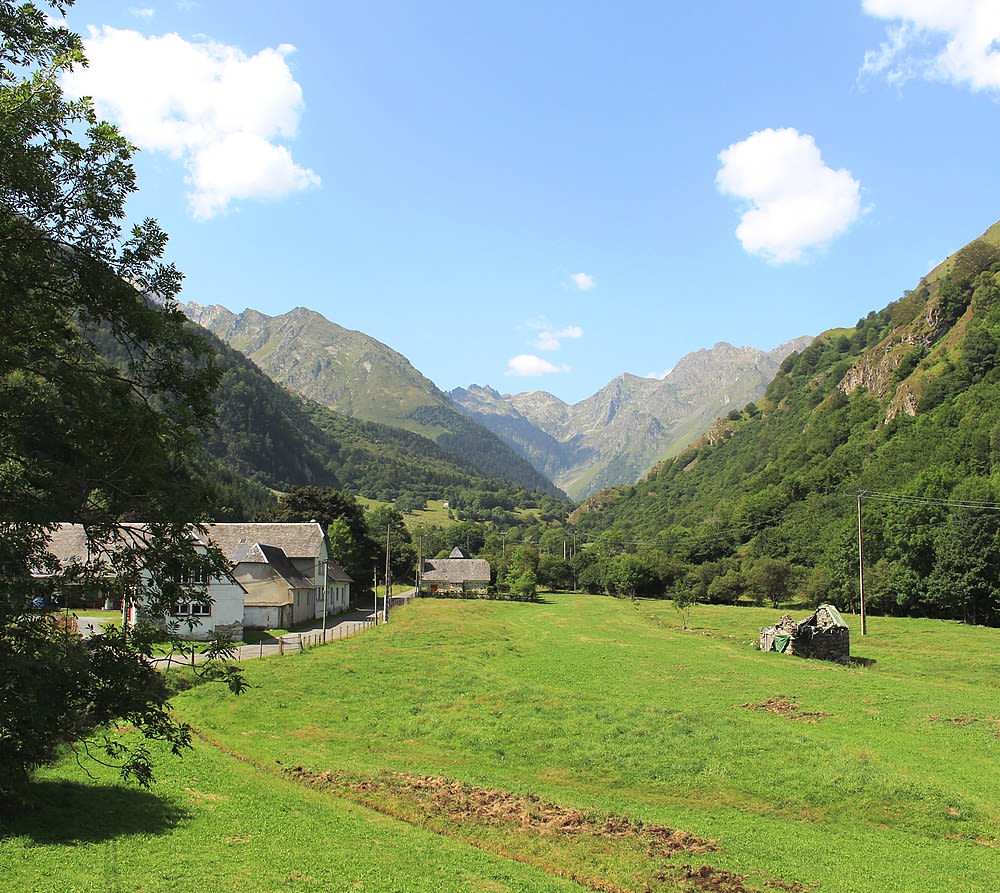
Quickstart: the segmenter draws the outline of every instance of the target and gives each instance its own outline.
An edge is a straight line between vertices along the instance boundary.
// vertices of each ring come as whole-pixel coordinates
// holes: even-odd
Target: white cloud
[[[245,199],[276,199],[320,183],[319,175],[295,163],[283,141],[295,137],[303,105],[302,92],[285,59],[295,49],[286,43],[249,57],[238,48],[210,41],[192,43],[175,34],[154,37],[108,27],[92,29],[85,45],[89,66],[66,74],[62,86],[71,97],[92,96],[99,114],[118,123],[123,133],[143,150],[165,152],[186,164],[189,206],[197,219],[207,219],[226,211],[234,201]]]
[[[563,339],[578,339],[582,337],[583,333],[583,329],[579,326],[570,326],[554,331],[549,328],[542,329],[532,343],[539,349],[553,351],[561,348],[561,343]],[[528,326],[535,327],[532,323]]]
[[[595,287],[596,283],[592,275],[582,272],[569,275],[570,280],[580,291],[587,291]]]
[[[742,214],[736,233],[745,250],[776,263],[800,261],[806,249],[824,244],[846,231],[861,213],[860,185],[846,169],[835,170],[825,165],[813,137],[791,128],[775,130],[770,128],[756,133],[721,152],[718,157],[722,165],[716,177],[716,184],[721,192],[747,201],[750,205]]]
[[[646,378],[661,380],[665,379],[673,370],[674,367],[671,367],[662,372],[650,372],[646,374]]]
[[[858,76],[883,76],[889,83],[898,86],[915,77],[966,85],[973,90],[1000,90],[1000,4],[995,0],[863,0],[863,9],[870,16],[893,22],[886,30],[887,39],[875,50],[866,53]]]
[[[145,18],[147,19],[152,18],[155,14],[155,9],[148,7],[140,8],[132,7],[128,10],[132,15],[141,18]]]
[[[508,368],[504,374],[508,376],[529,377],[570,371],[570,367],[566,365],[558,366],[536,355],[523,354],[511,358],[508,362]]]

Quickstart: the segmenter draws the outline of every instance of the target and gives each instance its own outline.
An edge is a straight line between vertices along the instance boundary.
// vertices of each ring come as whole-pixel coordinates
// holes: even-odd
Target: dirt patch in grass
[[[831,714],[821,711],[804,711],[791,697],[778,695],[759,703],[746,703],[741,706],[748,709],[766,712],[795,721],[803,721],[811,724]]]
[[[210,805],[220,802],[228,798],[223,795],[214,793],[201,791],[187,786],[184,791],[194,800],[199,803]]]
[[[995,737],[1000,738],[1000,719],[993,717],[986,717],[964,714],[953,717],[944,717],[936,714],[932,714],[927,717],[929,722],[945,724],[961,728],[984,723],[992,727]]]
[[[927,719],[932,722],[940,722],[960,727],[964,727],[976,723],[980,721],[978,717],[973,716],[966,714],[950,718],[932,714]]]
[[[680,877],[680,889],[690,891],[711,891],[711,893],[751,893],[751,889],[744,885],[745,876],[722,870],[706,865],[694,868],[686,864],[681,870]]]
[[[405,800],[429,815],[434,815],[461,824],[471,821],[518,828],[540,834],[567,836],[589,835],[610,840],[640,840],[647,846],[649,855],[670,856],[680,853],[697,854],[717,851],[717,841],[700,838],[685,831],[634,820],[624,816],[611,816],[601,819],[581,811],[547,802],[533,795],[519,795],[508,791],[488,789],[441,777],[392,773],[373,779],[349,779],[334,772],[314,772],[299,766],[285,770],[294,779],[319,787],[340,790],[347,789],[357,794],[382,794]]]
[[[685,831],[620,816],[598,816],[542,800],[537,796],[483,788],[440,777],[387,772],[375,778],[283,765],[280,759],[264,765],[195,729],[193,733],[209,745],[257,769],[338,796],[401,821],[418,826],[513,861],[534,866],[599,893],[652,893],[669,889],[701,893],[762,893],[763,887],[746,885],[746,877],[709,865],[692,866],[671,857],[697,855],[719,851],[718,841],[702,838]],[[799,893],[808,889],[779,879],[759,880],[766,887]]]

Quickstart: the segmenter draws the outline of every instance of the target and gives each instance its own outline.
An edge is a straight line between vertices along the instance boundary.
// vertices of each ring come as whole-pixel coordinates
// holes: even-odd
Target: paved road
[[[321,643],[323,634],[321,621],[317,620],[315,626],[286,634],[277,638],[270,638],[256,644],[241,645],[235,649],[234,659],[240,661],[282,654],[298,653],[304,647]],[[363,631],[372,623],[373,609],[360,609],[329,617],[327,622],[326,641],[330,642],[349,637]],[[168,665],[168,659],[164,657],[153,660],[154,666],[164,667]],[[202,654],[195,654],[195,662],[203,662],[207,657]],[[179,660],[175,657],[170,659],[169,663],[177,664]]]
[[[111,622],[116,622],[104,617],[77,616],[77,625],[80,635],[85,639],[100,631],[103,624]],[[120,626],[120,618],[117,622]]]

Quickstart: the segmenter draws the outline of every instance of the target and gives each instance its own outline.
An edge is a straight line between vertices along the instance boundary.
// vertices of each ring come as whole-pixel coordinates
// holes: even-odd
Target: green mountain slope
[[[350,418],[297,395],[270,379],[250,359],[192,322],[213,346],[221,380],[214,396],[217,423],[202,436],[204,448],[192,472],[203,478],[213,491],[214,516],[220,519],[238,519],[266,513],[274,502],[274,492],[309,485],[333,487],[362,496],[391,502],[404,495],[462,503],[462,494],[485,493],[510,508],[539,506],[539,498],[552,502],[552,497],[529,491],[508,481],[488,478],[473,464],[462,460],[428,438],[406,430]],[[118,343],[98,331],[88,334],[106,356],[115,360]]]
[[[217,361],[224,372],[217,394],[218,424],[206,442],[209,453],[228,469],[271,488],[284,490],[303,485],[331,486],[376,499],[392,500],[409,493],[431,499],[446,499],[458,490],[478,490],[505,493],[515,505],[535,505],[537,500],[520,487],[510,482],[486,478],[473,464],[460,459],[426,437],[401,429],[354,419],[297,396],[267,377],[246,357],[212,337],[218,348]]]
[[[866,491],[868,597],[871,608],[885,612],[930,614],[991,623],[1000,622],[1000,513],[982,508],[935,503],[1000,503],[1000,227],[996,226],[924,277],[914,290],[850,328],[826,332],[805,350],[786,359],[762,400],[716,423],[706,435],[634,486],[605,491],[586,502],[571,520],[593,534],[609,530],[655,550],[672,570],[676,583],[731,600],[760,573],[761,561],[783,562],[792,572],[791,587],[814,599],[827,598],[850,608],[857,600],[856,492]]]
[[[275,318],[249,309],[238,315],[219,305],[207,307],[191,303],[183,308],[189,317],[255,362],[269,377],[311,401],[356,419],[400,428],[433,440],[449,453],[476,467],[481,475],[510,481],[528,489],[563,497],[555,485],[502,440],[455,409],[445,395],[399,353],[363,333],[340,327],[313,310],[298,308]]]

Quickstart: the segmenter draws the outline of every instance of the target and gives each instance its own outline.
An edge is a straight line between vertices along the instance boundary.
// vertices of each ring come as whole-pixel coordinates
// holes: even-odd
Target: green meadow
[[[159,760],[159,784],[149,793],[112,785],[106,773],[91,780],[70,760],[41,774],[46,808],[8,824],[0,844],[3,889],[61,890],[520,890],[913,891],[996,891],[1000,883],[1000,631],[938,621],[874,618],[864,640],[852,625],[854,665],[846,667],[755,651],[757,628],[778,618],[774,610],[698,606],[685,619],[668,603],[556,594],[540,604],[425,599],[395,613],[392,623],[333,646],[244,665],[252,689],[237,699],[208,683],[176,696],[175,710],[201,734],[193,754]]]

